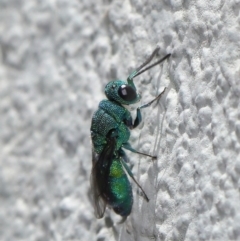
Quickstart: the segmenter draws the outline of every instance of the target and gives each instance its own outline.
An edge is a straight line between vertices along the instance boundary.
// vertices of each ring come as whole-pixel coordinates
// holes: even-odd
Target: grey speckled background
[[[140,0],[112,1],[72,0],[44,0],[40,1],[0,0],[0,240],[7,241],[116,240],[132,241],[161,240],[240,240],[240,105],[240,2],[233,0],[226,1]],[[158,160],[153,162],[149,159],[129,153],[134,174],[150,198],[150,202],[146,204],[133,184],[134,202],[132,214],[123,225],[116,223],[121,219],[110,210],[106,211],[105,218],[98,220],[94,217],[90,197],[91,148],[89,131],[91,117],[100,100],[104,98],[103,89],[107,82],[116,78],[124,78],[152,52],[156,45],[160,46],[159,56],[172,52],[172,59],[136,78],[136,84],[143,97],[141,104],[153,98],[166,86],[167,92],[158,104],[144,110],[144,125],[132,132],[131,143],[137,150],[158,154]]]

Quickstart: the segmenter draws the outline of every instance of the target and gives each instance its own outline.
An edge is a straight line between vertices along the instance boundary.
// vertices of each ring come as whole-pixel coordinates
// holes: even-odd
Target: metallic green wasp
[[[130,135],[130,130],[138,126],[142,119],[141,114],[141,109],[148,107],[155,101],[159,99],[165,90],[150,102],[137,108],[137,115],[134,122],[130,113],[123,105],[128,105],[133,104],[139,101],[141,97],[137,92],[136,88],[133,82],[134,78],[149,69],[159,64],[170,57],[171,53],[153,64],[146,67],[157,53],[160,48],[156,48],[149,58],[138,68],[133,73],[128,76],[127,81],[117,80],[109,82],[105,88],[105,94],[108,100],[102,100],[99,105],[98,109],[94,114],[92,118],[91,129],[91,136],[93,145],[92,156],[92,165],[91,184],[96,218],[102,218],[104,214],[106,206],[107,205],[112,208],[115,212],[123,217],[127,217],[131,212],[133,201],[133,197],[131,185],[127,177],[126,173],[129,175],[141,190],[146,201],[150,201],[142,188],[135,179],[130,169],[127,164],[128,159],[123,149],[126,149],[130,151],[154,158],[154,156],[139,152],[132,148],[128,142]]]

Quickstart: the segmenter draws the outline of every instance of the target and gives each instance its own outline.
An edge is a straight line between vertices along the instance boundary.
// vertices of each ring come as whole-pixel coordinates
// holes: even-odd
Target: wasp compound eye
[[[127,85],[121,85],[119,88],[118,93],[121,98],[126,101],[132,101],[136,99],[137,97],[137,95],[135,89],[134,90],[131,86]]]

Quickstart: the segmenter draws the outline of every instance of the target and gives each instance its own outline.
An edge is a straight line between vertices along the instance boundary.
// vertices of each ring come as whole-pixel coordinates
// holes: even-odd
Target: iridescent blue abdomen
[[[124,171],[121,163],[119,159],[115,157],[111,165],[108,180],[109,185],[106,194],[105,192],[105,196],[109,205],[113,208],[116,213],[122,216],[128,216],[131,212],[133,202],[132,189],[131,185]]]

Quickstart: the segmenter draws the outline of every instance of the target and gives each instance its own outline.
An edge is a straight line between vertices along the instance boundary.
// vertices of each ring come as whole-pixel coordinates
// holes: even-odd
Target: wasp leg
[[[156,157],[158,156],[154,156],[144,153],[138,151],[133,148],[132,147],[129,143],[125,143],[121,146],[124,148],[134,153],[136,153],[146,156],[150,157],[154,159],[158,158]]]
[[[120,148],[119,150],[119,154],[124,161],[124,162],[129,163],[129,159],[125,152],[123,152],[125,151]]]
[[[125,162],[121,160],[121,163],[126,171],[127,171],[128,175],[131,177],[136,184],[141,190],[146,201],[147,201],[148,203],[149,199],[141,186],[136,180],[134,176],[129,168]]]
[[[141,109],[148,107],[154,102],[158,100],[162,96],[166,89],[165,87],[164,89],[158,96],[148,103],[141,106],[137,108],[137,115],[133,125],[129,128],[133,129],[139,125],[142,120],[141,111]]]
[[[122,217],[122,220],[119,221],[118,224],[123,224],[126,220],[128,216]]]

